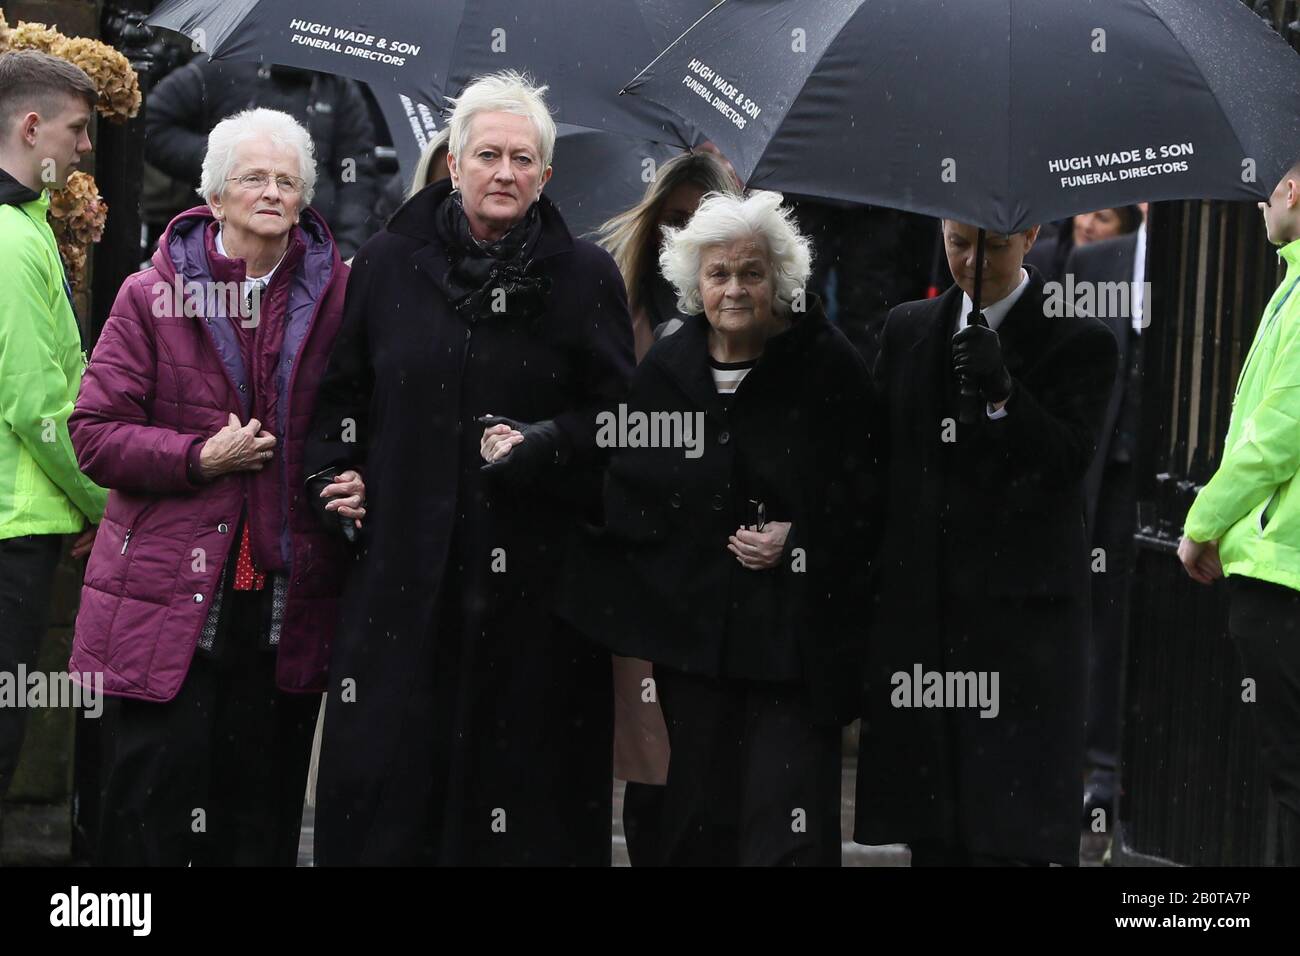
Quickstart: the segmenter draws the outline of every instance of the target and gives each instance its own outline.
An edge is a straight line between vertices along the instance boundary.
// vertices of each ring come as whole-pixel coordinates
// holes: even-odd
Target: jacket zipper
[[[126,555],[130,541],[134,533],[134,525],[140,523],[143,518],[159,501],[155,500],[150,502],[136,514],[132,520],[132,526],[127,529],[121,550],[119,555]]]

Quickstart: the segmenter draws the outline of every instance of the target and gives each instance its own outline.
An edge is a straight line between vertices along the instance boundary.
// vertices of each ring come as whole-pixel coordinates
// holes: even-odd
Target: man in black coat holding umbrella
[[[1101,430],[1117,362],[1115,337],[1098,321],[1048,310],[1041,274],[1022,265],[1038,231],[988,236],[982,285],[983,323],[970,324],[978,229],[946,220],[942,235],[955,286],[939,298],[895,307],[885,324],[876,376],[888,438],[888,517],[879,561],[859,763],[855,839],[862,844],[910,843],[915,865],[1077,864],[1079,793],[1083,770],[1089,592],[1084,482]],[[978,392],[976,414],[963,414],[962,381]]]

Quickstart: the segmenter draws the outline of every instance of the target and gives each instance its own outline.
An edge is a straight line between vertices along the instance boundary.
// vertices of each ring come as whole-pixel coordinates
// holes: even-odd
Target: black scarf
[[[500,239],[490,243],[481,243],[472,236],[460,195],[454,192],[442,202],[435,219],[435,228],[449,255],[450,269],[446,280],[451,304],[466,321],[495,316],[530,320],[544,311],[550,287],[550,277],[529,274],[532,257],[542,232],[542,222],[536,202],[531,206],[523,219]]]

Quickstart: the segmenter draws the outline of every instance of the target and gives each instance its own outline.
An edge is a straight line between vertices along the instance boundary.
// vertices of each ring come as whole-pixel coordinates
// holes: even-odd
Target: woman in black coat
[[[658,338],[678,330],[685,318],[677,312],[677,293],[662,275],[658,262],[664,239],[663,227],[683,227],[693,216],[704,196],[712,191],[741,195],[733,170],[713,152],[703,149],[678,155],[662,165],[639,203],[600,226],[598,242],[615,258],[628,291],[635,351],[639,362]],[[667,729],[658,701],[645,699],[642,683],[653,675],[649,661],[613,656],[614,679],[614,775],[625,782],[622,801],[622,822],[631,866],[659,866],[659,827],[669,758]]]
[[[798,235],[777,194],[759,192],[747,199],[712,194],[684,229],[670,230],[660,261],[690,317],[679,331],[655,344],[637,369],[627,405],[602,417],[597,443],[613,448],[605,490],[605,526],[575,548],[560,612],[617,654],[652,660],[655,675],[645,692],[659,695],[672,746],[662,827],[664,862],[674,864],[839,865],[840,726],[857,712],[865,631],[853,604],[862,594],[874,534],[869,377],[862,359],[802,288],[809,271],[808,241]]]
[[[359,471],[364,489],[349,479],[324,487],[331,519],[361,517],[358,552],[346,592],[332,665],[318,788],[315,855],[319,864],[609,864],[611,818],[611,677],[609,656],[558,623],[550,611],[566,539],[582,518],[599,512],[599,468],[594,441],[596,414],[622,400],[634,362],[623,280],[608,253],[571,236],[555,207],[543,196],[555,132],[540,93],[514,74],[497,74],[468,86],[451,118],[450,180],[432,184],[406,203],[356,257],[341,330],[323,386],[307,459],[309,472]]]

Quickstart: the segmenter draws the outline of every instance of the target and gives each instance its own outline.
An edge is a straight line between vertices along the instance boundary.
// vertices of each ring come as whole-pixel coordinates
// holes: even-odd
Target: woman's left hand
[[[502,423],[485,428],[480,444],[480,451],[484,460],[489,463],[499,460],[509,453],[513,447],[523,441],[524,434]]]
[[[360,474],[354,470],[346,470],[333,478],[332,483],[321,490],[320,497],[329,499],[323,507],[327,512],[336,512],[345,518],[353,519],[357,528],[362,527],[362,519],[366,516],[365,501],[365,484]]]
[[[750,570],[763,570],[775,567],[780,559],[791,528],[791,522],[769,521],[762,532],[749,530],[743,527],[729,537],[728,550],[734,554],[743,567]]]

